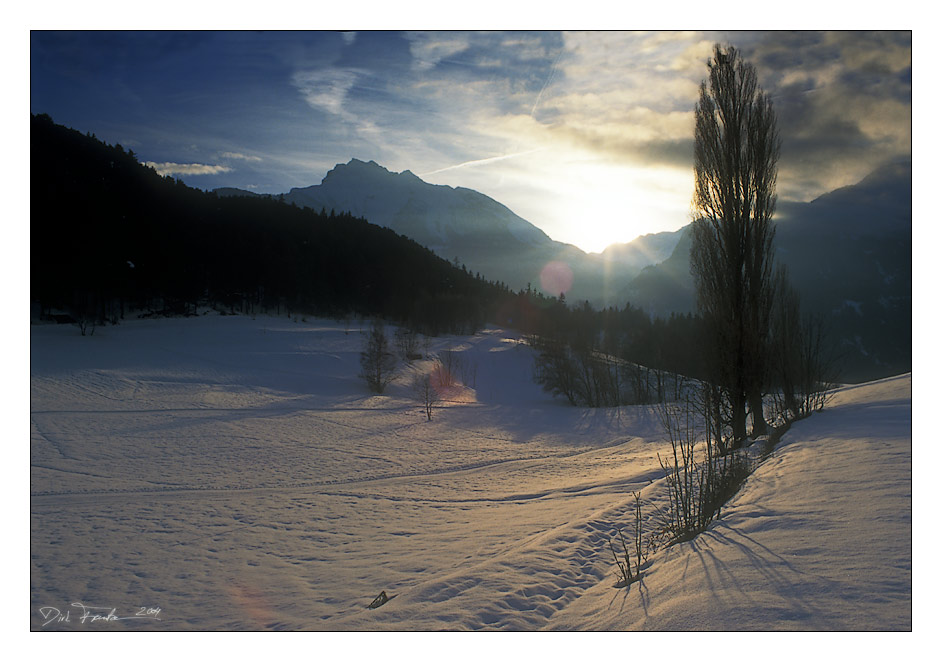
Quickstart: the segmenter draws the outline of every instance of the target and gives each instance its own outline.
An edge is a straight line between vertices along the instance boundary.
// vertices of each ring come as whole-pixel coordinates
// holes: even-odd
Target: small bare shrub
[[[439,370],[439,382],[442,387],[447,388],[459,383],[472,388],[476,388],[477,364],[467,358],[463,352],[452,350],[443,350],[438,354]]]
[[[395,340],[398,354],[401,360],[408,363],[423,357],[419,350],[419,339],[417,330],[406,327],[399,327],[395,334]]]
[[[617,531],[622,549],[622,556],[619,558],[612,539],[609,539],[610,548],[612,552],[617,568],[619,579],[615,586],[618,588],[627,586],[634,582],[636,578],[632,575],[630,554],[620,527]]]
[[[668,544],[688,540],[706,529],[709,524],[720,515],[722,506],[736,493],[751,472],[750,462],[744,452],[723,448],[721,439],[715,435],[708,418],[705,425],[703,416],[697,416],[697,408],[688,400],[683,406],[675,404],[662,406],[661,411],[662,421],[671,444],[671,453],[665,458],[658,454],[658,459],[665,474],[668,488],[668,507],[665,524],[668,535]]]
[[[622,550],[621,557],[617,554],[613,540],[609,539],[610,548],[616,564],[619,580],[616,584],[616,588],[625,587],[640,579],[642,566],[647,559],[648,553],[651,549],[651,541],[646,549],[643,542],[641,496],[640,492],[634,492],[635,506],[635,522],[634,527],[635,537],[634,541],[635,559],[635,570],[632,574],[631,563],[631,555],[623,534],[620,528],[616,529]]]

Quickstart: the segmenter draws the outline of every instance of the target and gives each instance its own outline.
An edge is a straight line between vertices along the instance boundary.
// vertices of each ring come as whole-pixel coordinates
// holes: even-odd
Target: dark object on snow
[[[370,609],[374,609],[379,607],[383,605],[391,599],[387,595],[383,590],[370,604],[368,607]]]

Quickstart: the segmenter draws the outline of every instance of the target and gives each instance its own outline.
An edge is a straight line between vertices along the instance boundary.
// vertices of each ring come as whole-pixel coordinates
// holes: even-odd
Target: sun
[[[644,234],[676,230],[689,222],[689,201],[693,186],[693,173],[662,167],[643,167],[612,164],[599,161],[573,164],[566,174],[569,185],[567,189],[568,195],[557,214],[560,231],[554,239],[574,244],[589,253],[597,253],[614,243],[626,243]]]
[[[509,206],[514,213],[544,231],[552,240],[573,245],[588,253],[599,253],[611,244],[629,242],[644,234],[676,230],[690,222],[690,201],[693,188],[693,167],[672,167],[660,164],[638,165],[578,148],[554,146],[536,149],[532,144],[520,144],[504,158],[494,158],[472,165],[444,170],[428,178],[431,183],[465,187],[477,190]]]

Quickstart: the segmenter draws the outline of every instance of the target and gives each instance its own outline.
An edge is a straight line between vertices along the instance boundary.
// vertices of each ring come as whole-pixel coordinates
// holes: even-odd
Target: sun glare
[[[599,253],[613,243],[629,242],[644,234],[676,230],[689,223],[689,202],[693,189],[693,169],[631,165],[615,162],[584,151],[558,147],[535,149],[530,145],[525,145],[506,158],[492,158],[427,174],[426,182],[465,187],[480,191],[499,201],[514,199],[513,212],[541,229],[554,240],[574,245],[587,252]]]
[[[560,211],[561,232],[557,239],[575,244],[587,252],[600,252],[613,243],[629,242],[643,234],[677,230],[689,221],[689,209],[677,204],[693,189],[692,175],[668,168],[641,168],[591,162],[576,164],[566,173],[570,180],[569,195]]]

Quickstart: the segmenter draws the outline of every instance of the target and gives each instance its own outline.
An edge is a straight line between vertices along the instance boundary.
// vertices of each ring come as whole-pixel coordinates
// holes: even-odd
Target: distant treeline
[[[332,317],[379,316],[429,334],[471,333],[489,322],[521,330],[533,338],[553,339],[576,348],[588,348],[655,368],[693,374],[700,373],[696,345],[696,317],[682,316],[653,320],[636,306],[595,311],[586,302],[570,307],[563,298],[548,297],[530,289],[513,293],[506,285],[489,281],[439,257],[411,239],[347,214],[303,209],[268,196],[222,196],[192,188],[139,163],[132,152],[54,123],[48,115],[31,116],[31,297],[44,315],[63,311],[82,324],[118,323],[127,314],[187,315],[204,305],[235,313],[304,314]]]

